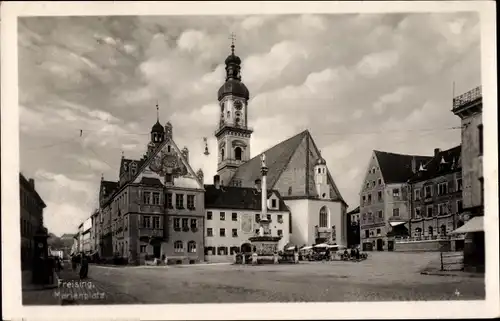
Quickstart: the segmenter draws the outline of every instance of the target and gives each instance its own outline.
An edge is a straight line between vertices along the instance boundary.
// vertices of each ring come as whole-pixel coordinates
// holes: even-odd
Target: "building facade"
[[[360,208],[358,205],[358,207],[351,211],[347,213],[348,222],[347,241],[347,246],[350,247],[356,247],[360,245],[361,244],[360,217]]]
[[[90,217],[84,221],[82,225],[81,232],[81,250],[84,254],[88,255],[92,253],[93,250],[92,245],[92,218]]]
[[[20,210],[21,244],[21,266],[23,270],[31,268],[33,263],[34,249],[34,235],[43,231],[47,232],[44,226],[43,215],[43,211],[46,206],[44,202],[38,193],[35,188],[35,183],[34,179],[26,179],[23,174],[19,173],[20,185]]]
[[[151,129],[151,137],[146,154],[139,160],[122,158],[118,181],[101,180],[100,195],[100,207],[98,216],[99,252],[100,257],[124,257],[131,263],[139,264],[148,259],[167,257],[177,263],[197,262],[203,259],[204,204],[203,175],[201,171],[195,173],[189,165],[189,152],[187,148],[179,149],[173,139],[173,127],[169,122],[163,127],[158,121]]]
[[[462,135],[462,144],[461,159],[463,188],[462,192],[463,204],[463,212],[460,217],[466,222],[464,226],[456,230],[461,233],[466,233],[465,237],[464,254],[464,265],[466,269],[475,269],[484,271],[485,254],[484,245],[484,224],[483,220],[484,212],[484,188],[483,165],[483,154],[484,150],[483,141],[482,106],[482,92],[481,87],[477,87],[453,99],[453,107],[452,112],[461,119]]]
[[[314,244],[318,242],[330,242],[346,245],[347,222],[346,213],[347,205],[343,199],[327,167],[326,161],[322,158],[318,148],[307,129],[265,151],[269,171],[267,176],[269,189],[277,191],[282,197],[290,211],[291,228],[290,233],[290,241],[297,245]],[[248,113],[248,107],[249,91],[241,80],[240,67],[241,61],[239,57],[234,54],[234,45],[226,61],[226,78],[225,82],[218,91],[218,98],[220,106],[220,118],[218,128],[215,133],[218,144],[218,162],[217,171],[222,186],[242,187],[253,188],[256,179],[260,179],[260,154],[252,158],[250,152],[250,145],[252,130],[249,126]]]
[[[420,168],[416,174],[409,181],[411,191],[410,196],[411,207],[412,213],[410,225],[410,236],[418,240],[443,239],[448,237],[452,231],[464,224],[459,215],[463,210],[462,191],[463,187],[461,165],[461,145],[451,149],[443,151],[436,149],[434,157],[426,164]]]
[[[225,262],[234,260],[233,254],[240,252],[251,252],[252,248],[249,238],[258,235],[260,218],[262,207],[261,203],[262,190],[258,185],[254,188],[246,188],[220,185],[220,178],[216,175],[213,185],[205,185],[205,207],[206,211],[205,234],[205,259],[210,262]],[[267,217],[270,222],[271,235],[281,237],[278,246],[281,251],[290,240],[290,230],[289,211],[279,193],[274,190],[267,190]]]
[[[427,162],[432,158],[430,157],[415,155],[407,155],[377,151],[375,150],[372,155],[362,185],[360,193],[360,214],[361,244],[364,250],[371,250],[375,249],[379,251],[394,249],[394,238],[393,231],[395,227],[401,225],[398,229],[408,228],[408,224],[410,217],[408,187],[407,182],[409,178],[416,173],[418,164],[422,164]]]

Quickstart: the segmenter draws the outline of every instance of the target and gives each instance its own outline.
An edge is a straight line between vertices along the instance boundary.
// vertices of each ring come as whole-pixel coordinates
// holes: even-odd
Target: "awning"
[[[325,243],[321,243],[321,244],[314,245],[314,247],[321,248],[325,248],[329,247],[329,245]]]
[[[395,222],[390,222],[390,225],[393,227],[405,224],[405,222],[403,221],[393,221]]]
[[[311,246],[306,246],[300,249],[301,250],[308,250],[314,248]]]
[[[450,234],[459,234],[475,232],[484,232],[484,216],[476,216],[471,219],[464,224],[464,225],[457,229],[451,232]]]

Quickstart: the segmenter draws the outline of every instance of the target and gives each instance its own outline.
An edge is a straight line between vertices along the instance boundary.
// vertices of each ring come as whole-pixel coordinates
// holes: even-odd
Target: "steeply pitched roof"
[[[461,167],[461,145],[449,149],[441,152],[424,165],[425,170],[419,172],[411,177],[409,181],[411,183],[413,183],[441,176],[451,173],[460,171]],[[444,163],[441,162],[444,160]]]
[[[105,192],[104,194],[105,196],[109,195],[118,188],[119,185],[118,182],[103,180],[101,182],[101,188],[105,188]]]
[[[304,138],[309,133],[306,130],[280,143],[265,151],[266,159],[266,164],[269,170],[267,176],[267,184],[271,187],[275,185],[281,174],[285,169],[294,153]],[[241,181],[243,186],[248,187],[252,187],[256,179],[260,178],[261,160],[261,153],[240,166],[233,176],[229,185],[235,181]]]
[[[261,211],[262,208],[261,203],[261,192],[256,191],[254,188],[237,187],[231,186],[222,186],[218,189],[213,185],[205,185],[205,208],[208,209],[212,208],[248,210]],[[279,200],[279,211],[288,211],[288,209],[281,197],[278,191],[268,189],[267,194],[268,199],[274,192],[276,194]],[[268,211],[274,211],[269,209]]]
[[[357,207],[353,210],[347,213],[347,215],[350,215],[360,213],[360,206]]]
[[[163,186],[162,182],[157,178],[146,177],[142,177],[140,184],[142,184],[152,186]]]
[[[122,157],[120,165],[119,173],[119,177],[121,177],[124,172],[124,164],[130,165],[133,161],[134,162],[137,164],[137,169],[141,168],[142,166],[145,162],[147,158],[145,157],[147,156],[142,156],[144,157],[139,160],[130,159],[124,158]]]
[[[405,183],[415,174],[412,170],[412,161],[415,160],[416,170],[421,164],[425,164],[433,158],[433,157],[417,155],[408,155],[392,153],[374,150],[384,181],[386,184],[397,183]]]

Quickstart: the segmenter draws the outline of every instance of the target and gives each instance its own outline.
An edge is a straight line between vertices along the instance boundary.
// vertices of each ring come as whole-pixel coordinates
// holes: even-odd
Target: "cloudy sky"
[[[242,77],[250,92],[249,121],[254,130],[250,147],[254,155],[305,129],[309,129],[322,152],[342,194],[352,209],[359,204],[358,193],[372,149],[414,154],[432,154],[434,148],[447,149],[460,143],[460,130],[448,128],[460,125],[459,119],[450,112],[454,81],[457,94],[480,85],[480,40],[478,15],[471,13],[442,13],[438,14],[371,14],[254,16],[56,17],[20,18],[18,22],[20,137],[20,167],[24,175],[35,178],[37,189],[47,204],[44,221],[53,233],[75,232],[77,226],[96,205],[101,172],[108,181],[117,179],[121,153],[130,158],[139,158],[145,151],[150,129],[156,119],[156,101],[160,106],[160,121],[173,123],[176,144],[189,147],[192,168],[203,168],[207,184],[211,181],[216,169],[216,152],[213,134],[218,122],[217,91],[224,79],[223,62],[229,52],[231,31],[236,34],[236,52],[242,59]],[[208,137],[211,155],[203,155],[203,137]]]

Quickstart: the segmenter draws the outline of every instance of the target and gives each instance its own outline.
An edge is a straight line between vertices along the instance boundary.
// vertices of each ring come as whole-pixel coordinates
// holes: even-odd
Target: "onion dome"
[[[326,165],[326,160],[321,156],[321,152],[320,150],[319,157],[316,161],[315,165]]]
[[[159,122],[158,120],[152,127],[151,132],[152,134],[153,132],[160,133],[164,133],[164,128]]]
[[[228,95],[232,95],[243,98],[249,100],[249,91],[245,85],[241,81],[241,76],[240,72],[241,68],[241,59],[235,55],[234,50],[234,43],[231,46],[231,54],[227,57],[225,61],[226,79],[225,83],[221,86],[218,92],[218,100],[221,100],[224,96]]]

